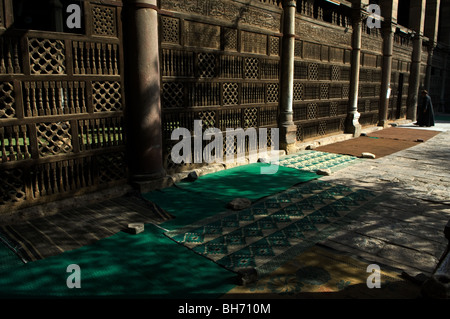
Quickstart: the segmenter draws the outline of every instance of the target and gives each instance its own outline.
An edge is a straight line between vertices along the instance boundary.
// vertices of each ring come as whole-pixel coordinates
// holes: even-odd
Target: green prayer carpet
[[[162,230],[153,225],[146,225],[145,231],[137,235],[132,235],[122,232],[91,245],[55,256],[11,268],[0,268],[0,298],[13,298],[84,297],[161,298],[217,298],[235,286],[234,281],[235,274],[209,261],[204,257],[194,254],[182,246],[175,243],[164,235]],[[81,288],[68,288],[66,283],[71,273],[67,271],[67,267],[72,264],[79,265],[81,272]]]
[[[160,225],[165,228],[171,230],[190,224],[200,219],[225,211],[227,203],[236,198],[247,198],[253,201],[285,190],[297,184],[306,182],[321,177],[315,173],[281,166],[277,166],[275,174],[261,174],[261,168],[266,168],[270,165],[261,162],[228,169],[211,174],[200,176],[195,182],[181,182],[174,186],[158,191],[151,192],[143,195],[147,199],[155,203],[175,217],[175,218]]]

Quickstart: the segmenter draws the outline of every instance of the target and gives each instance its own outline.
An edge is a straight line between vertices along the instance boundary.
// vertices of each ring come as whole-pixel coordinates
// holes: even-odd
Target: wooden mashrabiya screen
[[[45,31],[0,29],[0,212],[70,196],[124,182],[127,176],[124,148],[123,112],[124,108],[121,33],[121,1],[85,1],[83,6],[86,31],[84,35]],[[3,15],[0,24],[5,27]]]

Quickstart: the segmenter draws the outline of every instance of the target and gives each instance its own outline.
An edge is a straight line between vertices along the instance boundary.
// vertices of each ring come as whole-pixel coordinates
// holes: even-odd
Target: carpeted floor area
[[[183,182],[171,187],[161,190],[143,194],[144,198],[154,203],[175,217],[171,220],[164,222],[161,226],[167,229],[172,230],[188,225],[194,222],[227,210],[226,205],[235,198],[246,198],[254,201],[287,189],[294,185],[304,183],[321,177],[313,172],[278,166],[275,174],[261,174],[261,168],[270,166],[261,162],[232,168],[203,176],[192,182]]]
[[[258,201],[249,208],[236,212],[226,212],[218,214],[182,228],[165,233],[167,236],[228,269],[236,271],[240,268],[253,267],[262,275],[272,272],[284,262],[315,244],[365,212],[366,205],[372,205],[379,195],[364,189],[356,189],[317,180],[296,186]]]
[[[143,199],[139,196],[132,194],[75,209],[63,210],[57,214],[45,217],[38,218],[15,224],[0,227],[0,239],[22,259],[27,262],[33,261],[56,255],[88,245],[92,244],[99,240],[113,235],[118,232],[126,229],[129,223],[158,223],[172,218],[169,214],[155,204]]]
[[[401,128],[393,127],[372,133],[367,136],[363,136],[345,141],[323,146],[316,148],[316,151],[326,152],[360,157],[363,152],[373,153],[377,158],[389,155],[394,153],[414,146],[421,142],[417,140],[425,141],[441,132],[437,131],[423,130],[415,129]]]
[[[319,151],[305,150],[294,154],[285,156],[280,158],[279,165],[281,166],[293,168],[301,170],[314,172],[320,169],[328,169],[332,172],[339,170],[353,164],[357,163],[360,159],[354,156],[350,156],[332,153],[321,152]]]
[[[136,235],[120,232],[110,237],[98,241],[93,244],[57,255],[11,268],[0,269],[0,298],[28,298],[77,297],[81,298],[92,297],[153,298],[175,298],[179,299],[212,298],[218,298],[235,286],[235,274],[232,273],[200,256],[196,255],[164,236],[162,230],[153,225],[146,225],[144,232]],[[80,266],[80,289],[69,289],[66,283],[71,273],[67,271],[67,267],[73,264]]]
[[[440,131],[426,130],[420,130],[412,128],[405,128],[391,127],[385,129],[373,132],[368,135],[370,137],[375,137],[387,139],[392,139],[408,141],[416,142],[418,140],[426,141],[440,133]]]
[[[328,145],[326,145],[316,148],[316,151],[334,153],[360,157],[363,152],[373,153],[377,158],[392,154],[397,152],[414,146],[421,142],[417,141],[420,140],[425,141],[440,133],[439,131],[423,130],[404,128],[393,127],[374,132],[366,136],[362,136],[349,140]]]
[[[316,148],[317,151],[341,154],[360,157],[363,152],[373,153],[378,158],[392,154],[401,150],[415,146],[418,142],[400,140],[365,137],[358,137],[358,138],[323,146]]]

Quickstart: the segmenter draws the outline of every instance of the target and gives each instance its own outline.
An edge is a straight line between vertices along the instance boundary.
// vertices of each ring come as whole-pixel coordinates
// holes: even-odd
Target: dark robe
[[[422,126],[433,126],[435,125],[434,116],[434,112],[432,103],[431,99],[429,95],[425,95],[427,96],[422,97],[421,102],[418,106],[417,123],[417,125]]]

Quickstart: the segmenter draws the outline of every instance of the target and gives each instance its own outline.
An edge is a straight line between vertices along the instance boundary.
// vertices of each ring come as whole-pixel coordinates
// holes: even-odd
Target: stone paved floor
[[[439,123],[431,129],[443,131],[426,142],[405,150],[381,158],[369,160],[350,166],[321,179],[344,185],[364,187],[373,190],[387,193],[388,198],[379,203],[360,219],[325,240],[320,244],[339,250],[349,252],[370,261],[401,270],[413,276],[419,273],[431,274],[447,243],[443,233],[444,228],[450,217],[450,123]],[[411,124],[400,127],[415,127]]]

